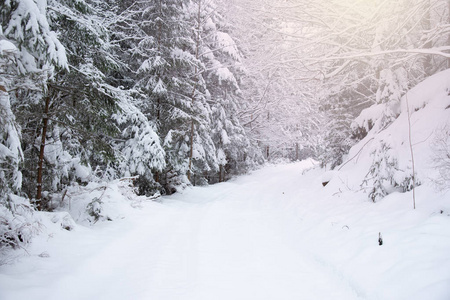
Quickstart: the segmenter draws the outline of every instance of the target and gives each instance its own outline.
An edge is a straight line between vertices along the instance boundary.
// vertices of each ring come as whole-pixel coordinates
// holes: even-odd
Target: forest
[[[350,149],[362,141],[368,142],[402,116],[402,100],[412,88],[435,74],[448,81],[450,64],[450,2],[446,0],[309,0],[1,0],[0,8],[0,251],[27,246],[39,231],[32,215],[38,212],[62,211],[71,206],[70,195],[74,188],[120,180],[130,183],[135,194],[154,200],[166,195],[171,195],[191,186],[205,186],[227,181],[269,163],[285,163],[312,158],[326,170],[340,170],[356,152]],[[377,202],[394,190],[411,191],[423,181],[414,169],[414,156],[404,162],[395,153],[395,141],[390,144],[385,138],[374,148],[366,173],[358,178],[367,186],[368,201]],[[436,159],[439,173],[435,181],[442,189],[448,189],[450,140],[447,126],[434,141],[441,156]],[[101,203],[99,197],[94,197],[83,203],[85,211],[95,223],[100,217]],[[427,103],[411,97],[411,111],[419,112]]]

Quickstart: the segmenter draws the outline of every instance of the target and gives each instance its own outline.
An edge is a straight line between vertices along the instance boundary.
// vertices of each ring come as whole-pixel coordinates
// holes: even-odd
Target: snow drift
[[[364,189],[372,200],[376,201],[393,192],[405,192],[411,190],[413,185],[417,186],[424,183],[430,184],[439,182],[442,175],[440,171],[439,152],[436,146],[449,139],[444,134],[450,127],[450,69],[430,77],[419,84],[402,97],[400,102],[395,105],[391,103],[377,104],[363,111],[353,124],[353,128],[370,128],[367,135],[350,150],[346,161],[340,168],[342,174],[346,179],[347,184]],[[393,122],[382,125],[384,115],[397,115]],[[412,173],[414,156],[415,175]],[[450,160],[444,154],[443,160]]]

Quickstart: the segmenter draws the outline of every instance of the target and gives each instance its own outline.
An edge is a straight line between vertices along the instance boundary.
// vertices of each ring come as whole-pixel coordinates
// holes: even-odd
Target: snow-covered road
[[[0,300],[34,299],[59,300],[101,299],[198,300],[224,299],[229,300],[269,299],[273,300],[304,299],[426,299],[449,299],[450,289],[449,231],[442,232],[440,227],[450,225],[448,218],[425,218],[420,214],[406,210],[396,212],[391,210],[400,200],[392,199],[393,205],[376,209],[372,203],[329,196],[321,186],[319,175],[302,176],[302,171],[308,163],[269,167],[229,182],[202,188],[194,188],[164,199],[162,203],[149,203],[141,210],[136,210],[122,220],[106,223],[89,228],[78,227],[74,232],[62,232],[37,241],[30,249],[30,256],[22,258],[16,265],[0,267]],[[377,245],[378,231],[384,232],[387,242],[382,246]],[[440,232],[439,242],[435,235]]]

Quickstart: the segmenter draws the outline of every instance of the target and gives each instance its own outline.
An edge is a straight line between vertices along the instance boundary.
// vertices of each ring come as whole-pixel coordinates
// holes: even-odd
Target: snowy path
[[[235,300],[290,299],[415,299],[410,292],[404,292],[409,282],[402,279],[382,278],[386,271],[396,265],[381,263],[395,258],[401,261],[402,249],[379,248],[375,239],[364,240],[365,236],[375,237],[380,226],[363,228],[353,233],[348,229],[365,220],[383,222],[378,215],[353,221],[349,220],[347,210],[327,209],[326,203],[315,202],[318,189],[315,177],[301,178],[301,165],[295,165],[269,168],[230,182],[206,188],[195,188],[165,199],[164,204],[152,203],[123,220],[101,225],[94,229],[82,229],[58,237],[46,244],[50,257],[36,259],[36,256],[22,259],[21,268],[0,269],[0,300],[37,299],[55,300],[96,299],[206,300],[219,299]],[[348,203],[349,211],[355,213],[366,208],[366,204],[358,202],[355,207]],[[379,284],[395,285],[378,294],[374,292]],[[444,282],[435,286],[442,293],[447,293]],[[358,266],[361,262],[371,261],[372,265]],[[352,261],[352,255],[357,260],[349,267],[344,265]],[[438,246],[433,251],[449,250]],[[44,245],[37,243],[35,253]],[[342,238],[348,247],[342,248]],[[398,287],[401,296],[394,294]],[[355,237],[363,239],[356,243]],[[428,270],[426,263],[423,270]]]

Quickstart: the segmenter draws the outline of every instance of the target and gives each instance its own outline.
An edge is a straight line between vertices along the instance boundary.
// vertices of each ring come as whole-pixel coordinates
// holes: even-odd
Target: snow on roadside
[[[379,202],[373,204],[367,200],[365,193],[347,188],[345,175],[332,182],[314,196],[306,197],[310,199],[315,198],[314,210],[318,214],[311,217],[310,212],[304,213],[301,205],[297,206],[300,214],[304,214],[302,222],[305,227],[297,244],[310,244],[310,250],[319,261],[351,282],[363,299],[448,299],[450,295],[450,259],[448,255],[450,248],[450,193],[438,193],[428,186],[422,186],[417,189],[417,210],[412,210],[412,192],[404,193],[392,193]],[[378,237],[381,232],[383,244],[379,246]]]
[[[319,218],[323,218],[325,224],[331,221],[332,227],[324,226],[319,237],[316,232],[317,226],[315,220],[302,237],[302,241],[316,244],[312,250],[323,263],[336,270],[356,286],[363,298],[374,299],[450,299],[450,195],[450,190],[437,192],[434,185],[442,175],[443,161],[448,158],[442,157],[436,162],[436,151],[434,145],[442,130],[450,128],[450,69],[432,76],[410,90],[401,100],[398,107],[384,107],[383,110],[398,110],[398,116],[389,124],[382,126],[383,120],[380,116],[380,106],[375,106],[362,113],[359,119],[359,126],[367,125],[366,121],[371,120],[374,126],[363,139],[351,149],[344,164],[335,171],[322,174],[322,181],[329,181],[321,193],[316,194],[316,203],[323,203]],[[411,143],[413,148],[416,185],[416,209],[413,209],[412,174],[412,161],[409,139],[409,120],[411,124]],[[384,242],[378,246],[379,234]],[[370,197],[374,191],[380,194],[376,197]],[[450,140],[447,135],[447,152]],[[371,198],[377,203],[370,203]]]
[[[363,192],[345,188],[345,180],[338,171],[326,187],[322,186],[323,169],[314,169],[302,175],[304,168],[311,168],[312,161],[300,163],[270,166],[230,181],[212,186],[191,188],[157,202],[141,202],[141,209],[130,209],[114,222],[100,222],[88,227],[78,225],[71,231],[56,229],[49,224],[47,233],[38,237],[28,249],[29,254],[12,265],[0,266],[0,299],[193,299],[395,299],[416,299],[447,300],[450,295],[450,215],[449,194],[440,194],[424,185],[417,190],[418,209],[412,210],[410,203],[411,193],[394,193],[378,203],[370,203]],[[378,245],[379,231],[383,238],[383,246]]]
[[[447,166],[450,159],[445,157],[436,158],[437,152],[434,145],[438,142],[445,142],[449,148],[450,139],[447,135],[446,140],[438,141],[450,128],[450,68],[428,78],[410,90],[401,100],[397,107],[389,108],[390,103],[373,106],[362,112],[354,126],[367,127],[367,121],[373,122],[373,127],[361,141],[351,148],[347,157],[347,162],[340,168],[347,185],[353,189],[362,188],[369,194],[373,187],[383,196],[393,192],[411,189],[412,177],[412,158],[410,150],[409,129],[411,129],[411,142],[413,150],[415,170],[415,179],[418,184],[432,185],[439,177],[439,164],[436,160],[447,160]],[[385,126],[379,107],[385,105],[384,110],[400,110],[399,114],[393,122]],[[374,197],[376,202],[383,197]],[[448,168],[443,163],[442,168]]]

